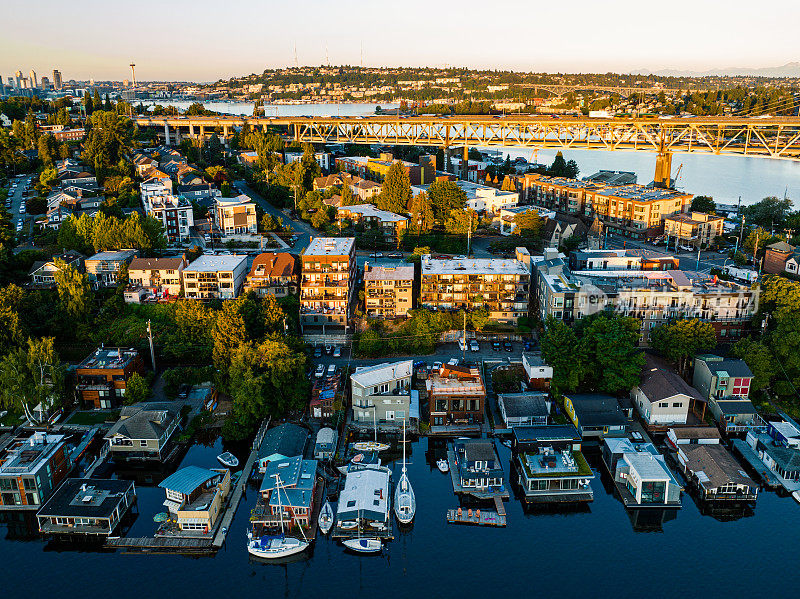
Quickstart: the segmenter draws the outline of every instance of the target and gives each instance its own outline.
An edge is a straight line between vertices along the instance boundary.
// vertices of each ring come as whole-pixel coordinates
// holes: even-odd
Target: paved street
[[[30,247],[26,247],[31,230],[33,221],[27,214],[20,214],[19,209],[22,202],[25,185],[30,183],[32,179],[32,175],[28,175],[20,178],[10,178],[9,184],[17,182],[16,190],[9,190],[9,197],[11,200],[11,205],[7,209],[9,213],[12,227],[15,232],[17,223],[21,220],[25,223],[22,232],[18,233],[19,248],[16,248],[16,252],[26,249],[30,249]]]

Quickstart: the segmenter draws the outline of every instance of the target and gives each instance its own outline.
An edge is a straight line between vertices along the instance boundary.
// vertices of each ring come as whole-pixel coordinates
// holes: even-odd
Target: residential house
[[[595,271],[667,271],[679,269],[679,260],[673,256],[646,249],[631,248],[627,249],[581,250],[570,252],[569,265],[574,272]]]
[[[415,270],[414,266],[410,264],[397,262],[384,262],[371,264],[367,261],[364,265],[365,302],[365,309],[367,317],[391,318],[406,317],[413,306],[413,290]]]
[[[526,385],[529,389],[539,391],[548,391],[553,377],[553,368],[544,361],[540,353],[527,352],[523,352],[522,357],[522,363],[525,374],[526,381]]]
[[[184,165],[179,167],[177,171],[174,173],[179,186],[193,186],[205,184],[204,177],[193,167],[188,165]]]
[[[163,461],[167,458],[174,435],[179,428],[180,417],[174,405],[168,402],[142,402],[129,406],[123,406],[119,418],[103,437],[108,443],[110,455],[116,460],[125,461]]]
[[[232,235],[255,235],[257,231],[256,204],[249,196],[242,194],[234,198],[215,197],[216,204],[214,212],[215,225],[220,234],[224,237]]]
[[[133,164],[137,175],[141,178],[148,169],[158,167],[158,161],[147,155],[140,153],[135,153],[133,159]]]
[[[687,423],[691,405],[695,403],[700,405],[703,412],[705,411],[705,400],[700,393],[683,380],[677,373],[650,365],[644,369],[641,383],[631,390],[631,399],[639,414],[648,426],[664,426]]]
[[[120,526],[122,520],[136,501],[136,496],[134,482],[120,479],[69,478],[59,487],[42,506],[37,513],[39,532],[45,536],[64,536],[72,538],[76,536],[96,538],[107,538],[114,534]]]
[[[317,480],[317,460],[308,460],[299,455],[269,462],[265,469],[260,489],[260,499],[257,508],[269,514],[272,518],[264,518],[264,524],[279,524],[282,513],[284,526],[293,527],[297,526],[308,528],[310,525]]]
[[[583,239],[587,236],[589,229],[580,217],[561,214],[557,214],[556,217],[546,219],[543,225],[541,235],[544,247],[553,247],[558,248],[562,246],[566,240],[572,238]]]
[[[166,298],[176,298],[182,293],[182,272],[188,264],[187,258],[183,255],[174,257],[154,258],[134,258],[129,266],[128,276],[129,280],[129,286],[124,293],[125,301],[138,303],[142,297],[140,292],[146,291],[156,296]]]
[[[482,423],[484,418],[484,404],[486,397],[486,391],[479,368],[475,366],[455,366],[446,364],[438,372],[432,371],[426,381],[426,386],[428,395],[431,425],[438,426]]]
[[[242,255],[201,255],[182,270],[184,296],[193,299],[233,299],[237,297],[243,285],[247,271],[247,257]]]
[[[0,452],[0,511],[38,509],[60,485],[69,473],[72,467],[66,444],[66,436],[38,431],[30,435],[24,434],[7,440]]]
[[[135,349],[113,348],[100,347],[93,352],[78,365],[75,372],[76,380],[76,393],[84,406],[88,408],[105,409],[116,407],[122,404],[127,386],[127,382],[134,373],[144,373],[144,363]]]
[[[29,270],[28,275],[33,286],[52,288],[56,286],[55,274],[59,271],[54,261],[59,260],[66,265],[74,268],[79,272],[84,272],[84,261],[85,257],[72,249],[62,254],[54,256],[48,261],[35,261]]]
[[[525,260],[527,250],[518,247],[516,259],[471,258],[463,259],[436,259],[424,254],[421,260],[421,282],[420,305],[434,310],[469,309],[488,309],[490,320],[516,325],[518,318],[528,316],[530,273],[530,263]]]
[[[563,396],[564,407],[567,415],[571,420],[584,439],[592,437],[600,438],[624,436],[627,430],[628,422],[617,399],[611,396],[598,393],[568,393]]]
[[[748,398],[753,378],[753,375],[744,360],[724,358],[709,354],[697,356],[694,361],[693,385],[708,402],[708,408],[723,431],[729,434],[745,432],[751,428],[758,430],[765,430],[765,424]]]
[[[287,253],[261,253],[254,258],[252,266],[246,277],[244,292],[253,291],[260,296],[271,295],[280,298],[297,294],[299,288],[297,259],[294,255]]]
[[[746,437],[746,442],[768,469],[777,477],[779,482],[787,491],[792,492],[800,490],[800,425],[784,414],[784,420],[769,422],[765,431],[748,430]]]
[[[664,219],[664,233],[668,247],[672,242],[693,247],[697,249],[706,247],[712,244],[716,238],[723,236],[725,216],[694,212],[686,214],[675,214]]]
[[[527,205],[522,205],[518,206],[506,207],[501,208],[499,214],[500,230],[500,234],[505,236],[518,234],[516,217],[531,212],[537,213],[542,220],[543,229],[545,223],[556,216],[556,212],[539,206]]]
[[[163,225],[165,234],[169,243],[183,242],[189,240],[190,234],[190,228],[194,226],[193,208],[191,202],[186,197],[180,196],[167,195],[165,196],[151,196],[144,202],[146,214],[160,221]]]
[[[785,271],[797,274],[797,265],[796,248],[784,241],[781,241],[768,245],[765,252],[763,267],[764,273],[779,274]]]
[[[547,425],[550,412],[550,402],[548,393],[534,392],[526,392],[524,393],[497,393],[497,400],[498,406],[504,423],[507,428],[511,428],[520,426]]]
[[[330,172],[331,168],[333,165],[332,154],[328,152],[315,152],[314,156],[317,163],[324,172]],[[303,156],[303,152],[284,152],[285,165],[300,161]]]
[[[398,362],[385,363],[367,367],[359,367],[351,376],[353,422],[371,424],[375,422],[401,425],[404,421],[408,425],[408,419],[411,415],[411,381],[413,370],[413,360],[406,360]]]
[[[519,202],[519,194],[515,191],[501,191],[493,187],[458,179],[455,184],[467,195],[466,207],[476,211],[499,216],[502,209],[517,206]],[[423,192],[428,192],[430,184],[420,185],[412,182],[412,193],[414,197]]]
[[[717,502],[754,503],[757,498],[759,485],[748,476],[737,462],[721,444],[689,444],[679,446],[677,450],[677,460],[690,484],[698,490],[701,500],[708,502]]]
[[[643,507],[681,507],[680,499],[682,488],[669,469],[664,458],[651,443],[635,443],[625,438],[606,438],[603,443],[602,458],[611,475],[623,502],[628,507],[634,508]]]
[[[322,427],[318,432],[316,438],[314,452],[315,459],[320,460],[332,460],[336,451],[338,437],[337,433],[334,429],[327,427]]]
[[[221,196],[221,191],[211,184],[202,182],[204,183],[198,183],[182,185],[177,185],[177,194],[186,198],[191,201],[211,200]]]
[[[94,288],[103,287],[116,286],[118,274],[123,265],[129,265],[134,258],[138,256],[139,250],[129,249],[128,250],[110,251],[100,252],[88,258],[84,261],[86,271],[89,276],[89,281]]]
[[[529,504],[576,502],[593,502],[593,494],[591,483],[595,476],[581,451],[581,437],[573,425],[535,425],[533,426],[518,426],[513,428],[512,446],[518,482],[523,492],[525,502]]]
[[[300,324],[302,328],[321,326],[324,334],[326,326],[332,326],[338,329],[347,327],[356,278],[355,239],[351,238],[313,238],[301,256]]]
[[[192,465],[178,470],[157,485],[165,490],[166,499],[163,503],[175,521],[180,531],[191,531],[198,536],[204,536],[212,533],[231,489],[230,471],[226,469],[207,469]]]
[[[481,494],[504,488],[504,477],[501,463],[493,439],[457,439],[452,444],[452,454],[454,463],[451,467],[457,477],[462,492],[470,494]]]
[[[412,186],[424,184],[424,169],[419,165],[407,161],[395,160],[391,154],[384,153],[378,158],[365,157],[359,156],[339,157],[335,158],[335,165],[342,171],[357,175],[361,178],[382,181],[388,173],[393,163],[400,163],[409,175],[409,179]]]
[[[265,434],[259,447],[256,464],[259,472],[263,474],[267,466],[271,462],[297,456],[303,456],[309,435],[307,430],[297,425],[290,423],[285,423],[269,429]]]
[[[348,468],[337,506],[336,522],[333,534],[338,537],[369,535],[373,536],[385,536],[392,526],[389,521],[391,510],[391,493],[390,472],[388,468],[373,464],[353,465]]]
[[[673,450],[677,450],[681,446],[693,445],[718,444],[721,442],[721,436],[718,429],[715,427],[703,425],[704,426],[678,427],[673,427],[669,428],[666,438],[667,443]]]
[[[406,217],[398,215],[388,211],[378,209],[370,204],[362,204],[360,205],[352,205],[344,207],[339,207],[337,211],[337,221],[341,227],[343,221],[348,221],[354,224],[362,224],[368,228],[373,227],[380,231],[386,239],[395,240],[406,230],[408,220]]]

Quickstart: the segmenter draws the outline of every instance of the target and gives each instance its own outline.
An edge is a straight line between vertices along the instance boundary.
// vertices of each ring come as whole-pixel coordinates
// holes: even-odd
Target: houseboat
[[[518,482],[522,490],[525,502],[529,504],[579,502],[593,502],[593,493],[590,482],[596,478],[581,451],[581,438],[576,428],[571,425],[541,425],[539,426],[518,426],[513,429],[512,445]]]
[[[448,462],[455,493],[470,495],[478,499],[509,498],[509,493],[504,483],[504,476],[502,467],[493,439],[472,439],[462,438],[453,442],[448,450]]]
[[[784,421],[775,421],[767,423],[767,433],[751,431],[747,433],[746,442],[756,454],[758,458],[775,477],[783,488],[790,493],[800,490],[800,425],[787,416],[783,415]]]
[[[390,519],[391,507],[391,470],[378,464],[351,464],[348,469],[343,488],[340,492],[335,524],[331,535],[335,538],[349,539],[356,538],[373,538],[386,539],[391,538],[392,532]]]
[[[721,444],[688,444],[679,446],[677,453],[677,460],[690,485],[696,489],[702,501],[713,503],[731,503],[754,504],[758,493],[758,484],[745,473],[737,462]]]
[[[644,442],[633,442],[626,438],[604,438],[602,453],[603,462],[611,475],[621,499],[627,508],[662,508],[669,507],[680,508],[682,488],[653,444]]]

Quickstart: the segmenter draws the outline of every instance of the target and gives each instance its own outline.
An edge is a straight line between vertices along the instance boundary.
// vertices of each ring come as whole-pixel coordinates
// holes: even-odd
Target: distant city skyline
[[[706,0],[676,0],[666,5],[636,7],[613,0],[601,4],[587,0],[576,0],[566,9],[560,4],[536,5],[516,0],[491,3],[463,0],[456,9],[444,4],[425,5],[424,11],[393,9],[391,4],[351,0],[334,3],[317,0],[293,3],[235,0],[226,3],[180,0],[168,3],[140,0],[135,10],[115,11],[92,0],[64,3],[48,0],[32,3],[10,0],[0,41],[0,73],[7,77],[17,70],[49,73],[58,68],[66,79],[122,80],[130,77],[130,62],[136,62],[137,80],[211,81],[295,65],[295,45],[299,65],[361,64],[372,67],[441,67],[446,66],[540,72],[621,72],[668,69],[702,71],[711,69],[776,67],[799,59],[795,28],[800,19],[800,4],[790,0],[775,0],[768,9],[738,0],[729,1],[721,11],[718,2]],[[162,25],[170,24],[169,37]],[[81,34],[64,36],[64,30]]]

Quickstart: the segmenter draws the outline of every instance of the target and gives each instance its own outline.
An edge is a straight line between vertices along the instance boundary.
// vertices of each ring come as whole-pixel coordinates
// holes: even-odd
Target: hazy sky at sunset
[[[359,64],[361,46],[365,66],[461,66],[518,70],[585,72],[672,68],[704,70],[712,68],[777,66],[800,59],[796,25],[800,22],[800,3],[796,0],[748,1],[676,0],[649,2],[576,0],[565,2],[458,0],[454,2],[392,2],[356,0],[303,1],[241,0],[143,0],[120,2],[113,0],[4,0],[0,54],[0,74],[5,78],[18,69],[48,75],[57,67],[66,79],[128,79],[131,59],[136,63],[137,80],[210,80],[262,71],[266,68],[294,65],[294,45],[300,65],[326,63],[326,47],[330,64]]]

